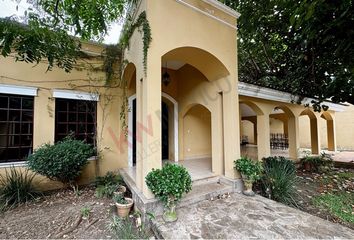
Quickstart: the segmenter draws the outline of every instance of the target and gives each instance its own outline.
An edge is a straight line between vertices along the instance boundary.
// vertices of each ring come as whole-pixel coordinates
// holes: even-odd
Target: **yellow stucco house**
[[[14,61],[11,57],[0,59],[0,173],[10,166],[25,167],[26,156],[45,143],[55,143],[73,130],[78,138],[97,143],[100,158],[91,159],[82,176],[82,182],[88,182],[98,175],[119,169],[128,178],[131,186],[145,201],[153,197],[145,184],[144,178],[152,168],[161,168],[164,160],[184,164],[191,173],[194,181],[201,178],[219,177],[236,185],[240,185],[239,176],[233,167],[233,162],[243,154],[252,155],[260,159],[272,154],[273,149],[283,150],[291,159],[297,159],[301,148],[311,148],[313,154],[318,154],[324,147],[331,151],[337,151],[339,145],[346,149],[354,149],[353,143],[347,140],[353,135],[353,123],[345,122],[353,112],[353,105],[347,113],[346,106],[328,102],[329,111],[318,113],[301,105],[293,104],[294,97],[287,93],[246,83],[238,82],[237,55],[237,20],[240,14],[215,0],[141,0],[133,10],[135,18],[145,10],[151,27],[153,41],[148,51],[146,72],[143,65],[143,44],[140,31],[136,30],[130,40],[130,47],[124,54],[128,63],[124,70],[123,78],[127,83],[126,90],[116,86],[108,88],[104,86],[105,72],[87,70],[86,64],[93,66],[102,64],[101,54],[105,46],[93,43],[83,43],[83,51],[93,58],[78,63],[69,75],[59,68],[46,72],[47,63],[43,62],[34,67],[29,64]],[[54,188],[59,184],[42,179],[41,184],[44,189]],[[121,118],[121,108],[127,96],[126,116]],[[346,128],[338,127],[339,122],[348,124]],[[305,104],[312,99],[304,99]],[[126,124],[128,131],[123,130]]]

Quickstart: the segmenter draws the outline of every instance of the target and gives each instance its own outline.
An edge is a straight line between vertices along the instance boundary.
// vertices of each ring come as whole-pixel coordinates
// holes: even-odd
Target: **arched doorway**
[[[318,123],[316,115],[309,109],[307,109],[302,112],[301,112],[299,120],[302,122],[302,126],[306,126],[304,127],[308,129],[307,133],[303,127],[301,132],[300,130],[299,132],[299,137],[301,140],[304,139],[302,145],[299,146],[302,147],[308,147],[308,145],[311,149],[312,154],[319,154],[321,150],[320,138],[318,128]]]
[[[162,93],[161,104],[161,159],[163,160],[178,161],[178,104],[176,100],[171,96],[166,93]],[[137,158],[136,151],[137,153],[137,143],[136,143],[138,131],[137,126],[136,101],[136,96],[135,94],[128,98],[128,141],[131,147],[128,147],[128,163],[130,167],[135,166]]]
[[[271,129],[270,137],[271,155],[283,156],[291,158],[295,160],[298,156],[298,146],[297,142],[298,138],[297,133],[298,124],[297,124],[295,115],[287,106],[283,105],[279,105],[274,107],[269,116],[273,120],[268,123],[274,125],[269,127]]]
[[[337,150],[336,145],[336,139],[335,128],[334,119],[331,114],[330,112],[323,112],[321,116],[322,119],[326,120],[326,128],[327,132],[326,137],[327,149],[330,151],[335,151]]]
[[[212,171],[212,119],[210,110],[204,106],[200,104],[196,104],[191,106],[183,116],[183,146],[184,164],[187,166],[191,166],[190,170],[192,175],[198,175],[199,172],[203,172],[208,173]],[[199,166],[195,169],[194,166]]]

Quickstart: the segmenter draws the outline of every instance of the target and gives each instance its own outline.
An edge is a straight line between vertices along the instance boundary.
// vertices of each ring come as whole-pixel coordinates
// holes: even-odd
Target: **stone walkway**
[[[230,198],[212,201],[207,200],[190,206],[178,209],[179,220],[177,222],[168,224],[164,223],[161,217],[154,220],[153,226],[157,231],[159,236],[166,239],[250,239],[307,239],[311,238],[328,239],[338,238],[343,239],[354,239],[354,231],[343,226],[329,222],[301,211],[286,206],[260,196],[250,197],[235,193]]]

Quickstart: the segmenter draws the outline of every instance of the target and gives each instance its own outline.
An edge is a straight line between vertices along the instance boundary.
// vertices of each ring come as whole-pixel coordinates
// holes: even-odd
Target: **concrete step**
[[[230,185],[225,183],[221,183],[217,180],[216,182],[215,179],[214,179],[210,179],[204,183],[199,182],[195,186],[193,182],[193,184],[192,191],[187,194],[183,197],[181,201],[178,205],[178,208],[184,207],[193,204],[200,202],[204,200],[209,200],[223,194],[233,192],[233,187]]]
[[[220,181],[220,177],[218,176],[212,176],[204,178],[193,180],[192,179],[192,183],[193,187],[200,185],[211,183],[216,183]]]

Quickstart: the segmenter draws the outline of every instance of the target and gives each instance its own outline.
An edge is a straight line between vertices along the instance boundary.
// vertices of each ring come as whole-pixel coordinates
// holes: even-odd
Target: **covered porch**
[[[343,111],[344,106],[330,102],[324,102],[322,103],[330,109],[322,112],[314,111],[311,107],[311,103],[314,99],[307,98],[303,99],[301,104],[297,104],[297,97],[287,93],[246,83],[239,83],[239,87],[240,129],[241,155],[260,160],[264,157],[273,156],[283,156],[297,161],[301,157],[307,154],[319,155],[322,151],[333,152],[337,152],[336,139],[335,118],[335,112]],[[309,145],[304,145],[300,139],[308,139]]]

